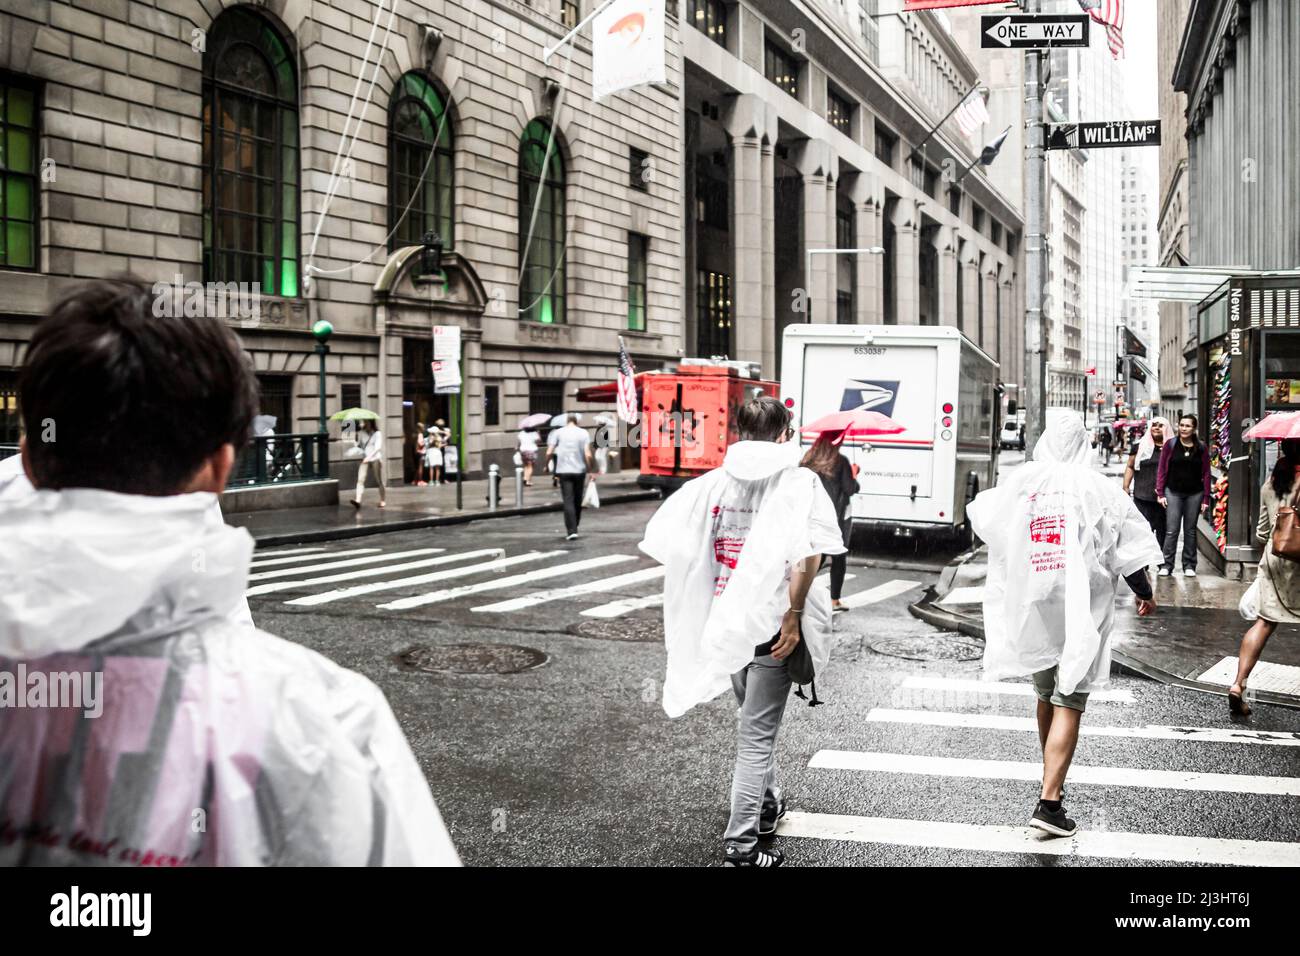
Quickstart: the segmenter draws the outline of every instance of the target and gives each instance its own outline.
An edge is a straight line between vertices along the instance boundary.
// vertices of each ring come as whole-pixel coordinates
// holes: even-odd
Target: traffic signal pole
[[[1031,49],[1025,52],[1025,165],[1024,180],[1026,195],[1026,266],[1025,367],[1023,400],[1026,405],[1026,448],[1033,448],[1045,428],[1047,346],[1043,316],[1045,280],[1045,225],[1046,167],[1041,80],[1042,59],[1039,51]],[[1023,0],[1024,13],[1035,14],[1041,12],[1040,0]]]

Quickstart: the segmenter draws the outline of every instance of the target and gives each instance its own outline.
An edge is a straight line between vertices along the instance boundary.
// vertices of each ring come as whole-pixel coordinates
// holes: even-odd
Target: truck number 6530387
[[[880,355],[885,354],[886,349],[879,347],[862,347],[855,347],[852,354],[859,355]]]

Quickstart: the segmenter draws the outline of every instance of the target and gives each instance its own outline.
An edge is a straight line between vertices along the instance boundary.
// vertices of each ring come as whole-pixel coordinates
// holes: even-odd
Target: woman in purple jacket
[[[1197,418],[1191,414],[1179,417],[1177,440],[1166,441],[1162,449],[1156,480],[1156,492],[1159,503],[1166,508],[1166,534],[1163,547],[1164,564],[1159,572],[1160,577],[1173,574],[1174,559],[1181,529],[1183,542],[1182,560],[1183,572],[1186,577],[1196,577],[1197,551],[1196,523],[1198,515],[1208,508],[1210,501],[1210,468],[1208,447],[1197,436]]]

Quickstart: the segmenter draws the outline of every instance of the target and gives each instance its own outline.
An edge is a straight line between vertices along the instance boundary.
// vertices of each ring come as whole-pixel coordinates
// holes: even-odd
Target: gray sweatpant
[[[791,687],[791,682],[784,661],[778,661],[769,654],[756,658],[743,669],[732,676],[733,687],[740,706],[737,736],[737,754],[731,794],[731,813],[724,837],[725,845],[747,852],[757,844],[759,819],[762,812],[774,813],[780,794],[776,779],[775,742]]]

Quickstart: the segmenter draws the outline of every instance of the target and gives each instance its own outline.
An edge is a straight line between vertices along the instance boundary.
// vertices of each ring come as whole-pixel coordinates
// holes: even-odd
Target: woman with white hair
[[[1138,613],[1149,614],[1156,608],[1146,567],[1159,562],[1161,552],[1145,519],[1121,489],[1094,466],[1084,422],[1077,412],[1049,408],[1047,427],[1033,450],[1033,460],[1017,468],[1005,483],[980,494],[967,510],[975,531],[988,545],[988,570],[984,595],[985,650],[984,678],[992,680],[1031,676],[1038,701],[1037,718],[1044,768],[1041,795],[1029,825],[1058,836],[1071,836],[1077,828],[1062,807],[1062,788],[1075,748],[1088,695],[1108,684],[1111,660],[1110,643],[1118,581],[1122,576],[1135,593]]]
[[[1160,505],[1156,492],[1156,481],[1163,445],[1173,430],[1166,418],[1158,416],[1150,419],[1145,433],[1130,455],[1124,474],[1123,489],[1126,494],[1131,494],[1135,505],[1147,521],[1163,550],[1166,532],[1166,509]]]

